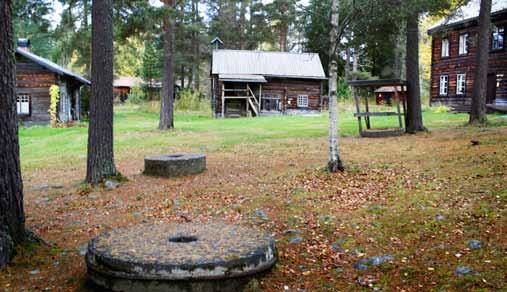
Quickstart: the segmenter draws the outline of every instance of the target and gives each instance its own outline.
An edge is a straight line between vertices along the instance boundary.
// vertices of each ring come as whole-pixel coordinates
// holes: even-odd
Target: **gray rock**
[[[201,173],[206,170],[206,158],[204,154],[191,154],[178,153],[174,154],[144,157],[145,167],[144,174],[153,176],[172,177],[186,176]]]
[[[342,252],[344,251],[343,246],[344,243],[345,245],[346,240],[342,239],[339,239],[332,243],[331,247],[333,251],[338,252]]]
[[[457,268],[455,270],[455,275],[459,277],[466,276],[464,275],[474,274],[474,270],[472,268],[465,266],[457,266]]]
[[[98,198],[98,195],[94,193],[91,193],[87,195],[88,198],[94,200]]]
[[[36,275],[40,273],[40,270],[39,269],[36,269],[31,271],[30,272],[31,275]]]
[[[468,247],[473,250],[477,249],[481,249],[482,247],[482,242],[478,240],[473,239],[468,241]]]
[[[36,199],[35,198],[35,203],[39,205],[45,205],[50,202],[50,199],[47,197],[40,197]]]
[[[104,183],[104,187],[109,190],[115,189],[119,187],[120,184],[118,182],[111,180],[106,180]]]
[[[284,237],[285,236],[290,236],[297,235],[301,234],[301,231],[294,229],[288,229],[283,232]]]
[[[383,264],[394,260],[394,257],[391,255],[383,255],[381,256],[374,256],[367,258],[362,259],[358,261],[353,264],[353,267],[358,270],[366,270],[371,266],[379,266]]]
[[[302,242],[303,240],[303,238],[299,236],[295,236],[293,237],[289,240],[290,245],[291,244],[298,244]]]
[[[435,217],[435,220],[438,221],[443,221],[447,218],[445,216],[441,214],[437,214]]]
[[[253,214],[254,219],[258,219],[264,221],[268,220],[268,216],[265,211],[264,211],[261,209],[256,209]]]

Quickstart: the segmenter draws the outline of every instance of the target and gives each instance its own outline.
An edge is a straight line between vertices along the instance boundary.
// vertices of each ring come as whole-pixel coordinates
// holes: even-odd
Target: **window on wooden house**
[[[440,78],[440,95],[447,95],[448,93],[448,75],[441,75]]]
[[[297,106],[300,107],[308,107],[308,95],[298,95],[297,98]]]
[[[456,93],[457,95],[461,95],[465,94],[466,86],[466,74],[457,74],[456,87]]]
[[[468,33],[464,33],[459,35],[459,55],[464,55],[468,54],[469,40],[469,35]]]
[[[17,104],[16,102],[17,114],[20,115],[29,115],[30,113],[30,96],[28,95],[17,95]]]
[[[441,57],[449,57],[449,39],[445,38],[443,40],[442,38],[441,53]]]
[[[494,26],[492,30],[492,50],[500,50],[504,48],[504,27],[498,27]]]

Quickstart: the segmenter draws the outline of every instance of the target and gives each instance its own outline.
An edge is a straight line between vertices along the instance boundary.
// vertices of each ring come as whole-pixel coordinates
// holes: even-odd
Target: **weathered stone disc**
[[[189,154],[180,153],[176,154],[170,154],[145,157],[145,168],[144,173],[148,175],[168,177],[174,177],[191,175],[203,172],[206,168],[206,157],[202,154]]]
[[[210,287],[202,285],[202,281],[212,281],[216,287],[222,287],[226,290],[227,284],[220,285],[219,281],[249,276],[268,270],[276,263],[276,252],[274,239],[260,232],[250,228],[220,223],[199,224],[194,222],[183,224],[170,224],[142,225],[131,228],[118,229],[92,239],[89,244],[86,259],[90,277],[96,283],[107,288],[119,291],[138,291],[127,287],[149,287],[145,282],[140,286],[134,280],[147,281],[145,280],[157,281],[157,288],[162,284],[165,290],[169,288],[172,280],[177,287],[181,287],[182,282],[201,282],[199,287]],[[168,289],[176,291],[196,291],[196,289]],[[115,285],[124,288],[114,289]],[[129,280],[119,283],[122,279]]]

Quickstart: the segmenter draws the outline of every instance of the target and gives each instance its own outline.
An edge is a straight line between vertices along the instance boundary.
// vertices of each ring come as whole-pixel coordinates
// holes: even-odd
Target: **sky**
[[[51,22],[53,29],[60,22],[62,10],[63,10],[62,4],[58,1],[53,1],[53,6],[54,10],[52,14],[46,18]],[[149,0],[150,4],[154,6],[161,6],[162,2],[159,0]],[[310,0],[299,0],[300,4],[304,5],[304,6],[308,5],[309,1]],[[273,2],[273,0],[262,0],[263,3],[266,4]],[[507,0],[499,0],[502,1],[507,1]]]

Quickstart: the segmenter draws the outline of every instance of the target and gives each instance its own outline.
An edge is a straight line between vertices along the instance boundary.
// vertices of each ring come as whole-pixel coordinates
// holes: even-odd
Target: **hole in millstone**
[[[166,155],[166,157],[171,158],[178,158],[184,156],[181,154],[174,154],[172,155]]]
[[[188,236],[180,235],[178,236],[174,236],[169,238],[170,243],[171,242],[178,243],[187,243],[194,242],[198,240],[196,236]]]

